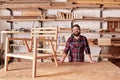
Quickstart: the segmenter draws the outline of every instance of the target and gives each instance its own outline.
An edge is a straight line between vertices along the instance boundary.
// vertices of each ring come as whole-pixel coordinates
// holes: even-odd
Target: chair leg
[[[35,78],[36,76],[36,60],[33,60],[32,65],[32,77]]]
[[[52,50],[53,56],[56,66],[58,66],[58,63],[55,50],[54,51],[54,46],[51,41],[50,43],[49,41],[50,45],[50,46]]]
[[[56,55],[55,54],[54,59],[56,66],[59,66],[58,63]]]
[[[35,78],[36,76],[36,71],[37,59],[36,60],[37,52],[37,47],[36,42],[37,44],[36,38],[34,38],[34,46],[33,44],[34,48],[33,51],[33,55],[32,68],[32,77]]]
[[[8,69],[8,58],[9,57],[5,56],[5,61],[4,65],[5,63],[4,70],[7,71]]]
[[[7,57],[8,50],[9,46],[8,48],[9,44],[8,42],[9,42],[8,38],[6,38],[5,51],[5,61],[4,65],[5,63],[4,70],[7,71],[8,69],[8,55]]]

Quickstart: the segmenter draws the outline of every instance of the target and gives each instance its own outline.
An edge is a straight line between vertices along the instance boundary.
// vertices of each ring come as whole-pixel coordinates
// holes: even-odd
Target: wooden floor
[[[14,62],[10,64],[9,65],[9,71],[6,72],[5,73],[3,69],[0,70],[0,80],[120,80],[120,68],[110,62],[106,62],[90,63],[60,63],[60,66],[58,67],[56,67],[54,63],[38,63],[37,68],[37,77],[35,79],[31,78],[31,71],[32,73],[31,66],[32,68],[31,63],[32,62]]]

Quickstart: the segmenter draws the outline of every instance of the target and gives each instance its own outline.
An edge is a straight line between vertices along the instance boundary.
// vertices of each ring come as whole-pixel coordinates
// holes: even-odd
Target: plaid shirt
[[[80,35],[79,39],[78,40],[73,37],[69,37],[66,43],[65,50],[64,48],[64,53],[68,54],[69,52],[69,62],[83,62],[84,60],[84,52],[85,50],[86,54],[91,54],[88,42],[85,36]]]

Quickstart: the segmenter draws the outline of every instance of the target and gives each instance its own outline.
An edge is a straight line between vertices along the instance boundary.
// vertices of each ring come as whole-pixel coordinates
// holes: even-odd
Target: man
[[[91,59],[91,54],[90,50],[89,45],[85,36],[80,35],[81,31],[80,26],[77,24],[76,24],[72,26],[72,33],[70,37],[68,39],[66,43],[65,49],[64,49],[63,53],[63,57],[61,61],[62,62],[64,62],[65,59],[68,54],[68,58],[69,62],[84,62],[84,51],[85,51],[89,58],[89,62],[93,62],[92,57]]]

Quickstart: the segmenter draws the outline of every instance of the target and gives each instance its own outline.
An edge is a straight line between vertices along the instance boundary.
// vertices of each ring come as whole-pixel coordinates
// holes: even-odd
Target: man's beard
[[[72,34],[77,37],[80,35],[80,32],[77,32]]]

